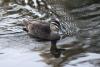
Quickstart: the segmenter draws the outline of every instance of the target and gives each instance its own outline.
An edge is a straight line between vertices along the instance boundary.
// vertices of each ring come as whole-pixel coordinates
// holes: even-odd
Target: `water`
[[[100,51],[99,46],[100,42],[100,28],[99,12],[99,8],[100,4],[91,4],[93,5],[86,6],[79,8],[74,8],[68,12],[72,15],[73,15],[74,19],[74,20],[77,24],[77,25],[81,30],[79,31],[79,35],[78,37],[74,36],[70,37],[66,37],[58,42],[57,45],[57,47],[66,49],[67,50],[63,53],[62,53],[61,57],[57,58],[54,57],[50,52],[50,42],[37,42],[34,38],[30,38],[27,34],[27,33],[22,30],[23,27],[22,22],[23,24],[23,20],[30,18],[30,16],[23,16],[24,12],[20,13],[20,12],[5,13],[11,11],[12,11],[12,9],[8,10],[1,7],[0,10],[0,67],[83,67],[81,66],[90,67],[100,67]],[[37,12],[34,11],[36,10],[33,10],[36,15],[39,15],[40,17],[43,15],[41,15]],[[18,6],[18,7],[19,8],[15,9],[16,10],[20,8],[24,8],[22,6]],[[29,7],[28,9],[30,10]]]

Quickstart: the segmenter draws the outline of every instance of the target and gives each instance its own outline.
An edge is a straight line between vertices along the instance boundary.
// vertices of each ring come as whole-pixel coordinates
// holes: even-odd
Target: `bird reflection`
[[[56,42],[54,41],[52,42],[50,43],[52,43],[50,48],[50,52],[55,58],[59,58],[64,51],[67,51],[65,49],[57,48]]]

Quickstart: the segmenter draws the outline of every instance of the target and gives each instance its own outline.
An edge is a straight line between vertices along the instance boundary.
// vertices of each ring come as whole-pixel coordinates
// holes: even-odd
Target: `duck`
[[[56,32],[58,32],[58,30],[55,30],[59,28],[60,24],[59,22],[55,20],[51,21],[51,24],[45,21],[37,20],[30,20],[28,21],[24,21],[25,28],[24,26],[23,30],[25,31],[32,37],[37,38],[43,40],[47,40],[51,41],[50,53],[55,57],[57,58],[60,57],[61,53],[63,50],[64,49],[58,49],[56,45],[58,41],[59,39],[60,41],[60,34]]]

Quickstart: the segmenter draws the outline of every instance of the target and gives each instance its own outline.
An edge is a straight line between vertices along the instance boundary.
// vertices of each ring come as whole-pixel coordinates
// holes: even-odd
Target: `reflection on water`
[[[34,66],[39,67],[80,67],[84,66],[91,67],[99,67],[100,65],[100,51],[99,47],[100,41],[100,30],[99,13],[99,6],[100,4],[94,4],[84,7],[72,9],[70,10],[70,14],[74,16],[72,17],[75,17],[75,20],[77,24],[81,29],[79,32],[78,38],[75,36],[71,37],[67,37],[59,41],[56,46],[58,47],[58,53],[60,49],[65,49],[61,51],[61,54],[59,58],[55,58],[53,54],[51,53],[50,52],[50,46],[51,48],[50,42],[46,41],[42,42],[37,42],[34,38],[30,38],[27,34],[27,33],[22,30],[23,26],[22,24],[24,19],[27,19],[31,17],[23,15],[25,10],[20,10],[23,11],[23,12],[17,11],[19,12],[14,11],[6,10],[2,8],[0,8],[0,60],[0,66],[3,67],[15,67],[17,66],[15,65],[20,65],[16,67],[34,67]]]

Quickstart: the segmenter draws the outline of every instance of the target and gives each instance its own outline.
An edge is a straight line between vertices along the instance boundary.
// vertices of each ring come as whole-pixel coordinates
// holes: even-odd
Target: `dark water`
[[[75,19],[72,20],[72,23],[75,23],[80,30],[79,31],[77,35],[73,36],[65,37],[65,38],[60,40],[57,44],[57,47],[66,49],[66,51],[62,53],[61,57],[57,58],[50,54],[50,42],[37,42],[34,38],[30,38],[27,34],[27,33],[22,30],[23,26],[22,24],[24,19],[32,18],[29,16],[29,12],[27,16],[27,10],[22,10],[20,11],[19,8],[23,8],[23,7],[18,5],[17,7],[13,5],[11,6],[16,8],[9,9],[4,7],[0,7],[0,58],[3,60],[0,61],[0,66],[5,67],[11,67],[16,66],[16,62],[20,67],[24,66],[25,67],[31,67],[35,66],[40,67],[40,66],[42,67],[80,67],[84,66],[89,67],[100,67],[100,44],[100,21],[99,17],[100,9],[100,4],[96,3],[92,3],[94,4],[90,4],[83,7],[73,7],[72,9],[68,10],[68,14],[71,15],[67,17],[73,16],[71,17]],[[39,12],[35,12],[35,10],[31,10],[34,12],[34,14],[41,16],[43,16],[38,13]],[[30,10],[32,9],[27,6],[24,7]],[[21,62],[22,64],[23,61],[26,62],[21,65],[20,64],[19,62]],[[20,60],[16,60],[16,58],[20,58]],[[14,62],[13,64],[8,62]],[[8,66],[4,64],[8,64],[10,66]],[[19,11],[16,12],[15,10],[19,10]],[[3,59],[1,58],[5,58],[7,59]],[[26,58],[28,59],[23,59]],[[36,59],[35,61],[33,60]],[[24,15],[25,13],[26,15]],[[37,17],[36,15],[35,17]],[[21,49],[21,53],[20,51]],[[17,54],[18,52],[18,56]],[[39,66],[37,65],[41,65]],[[60,7],[59,8],[60,10]],[[38,56],[40,57],[37,57]]]

